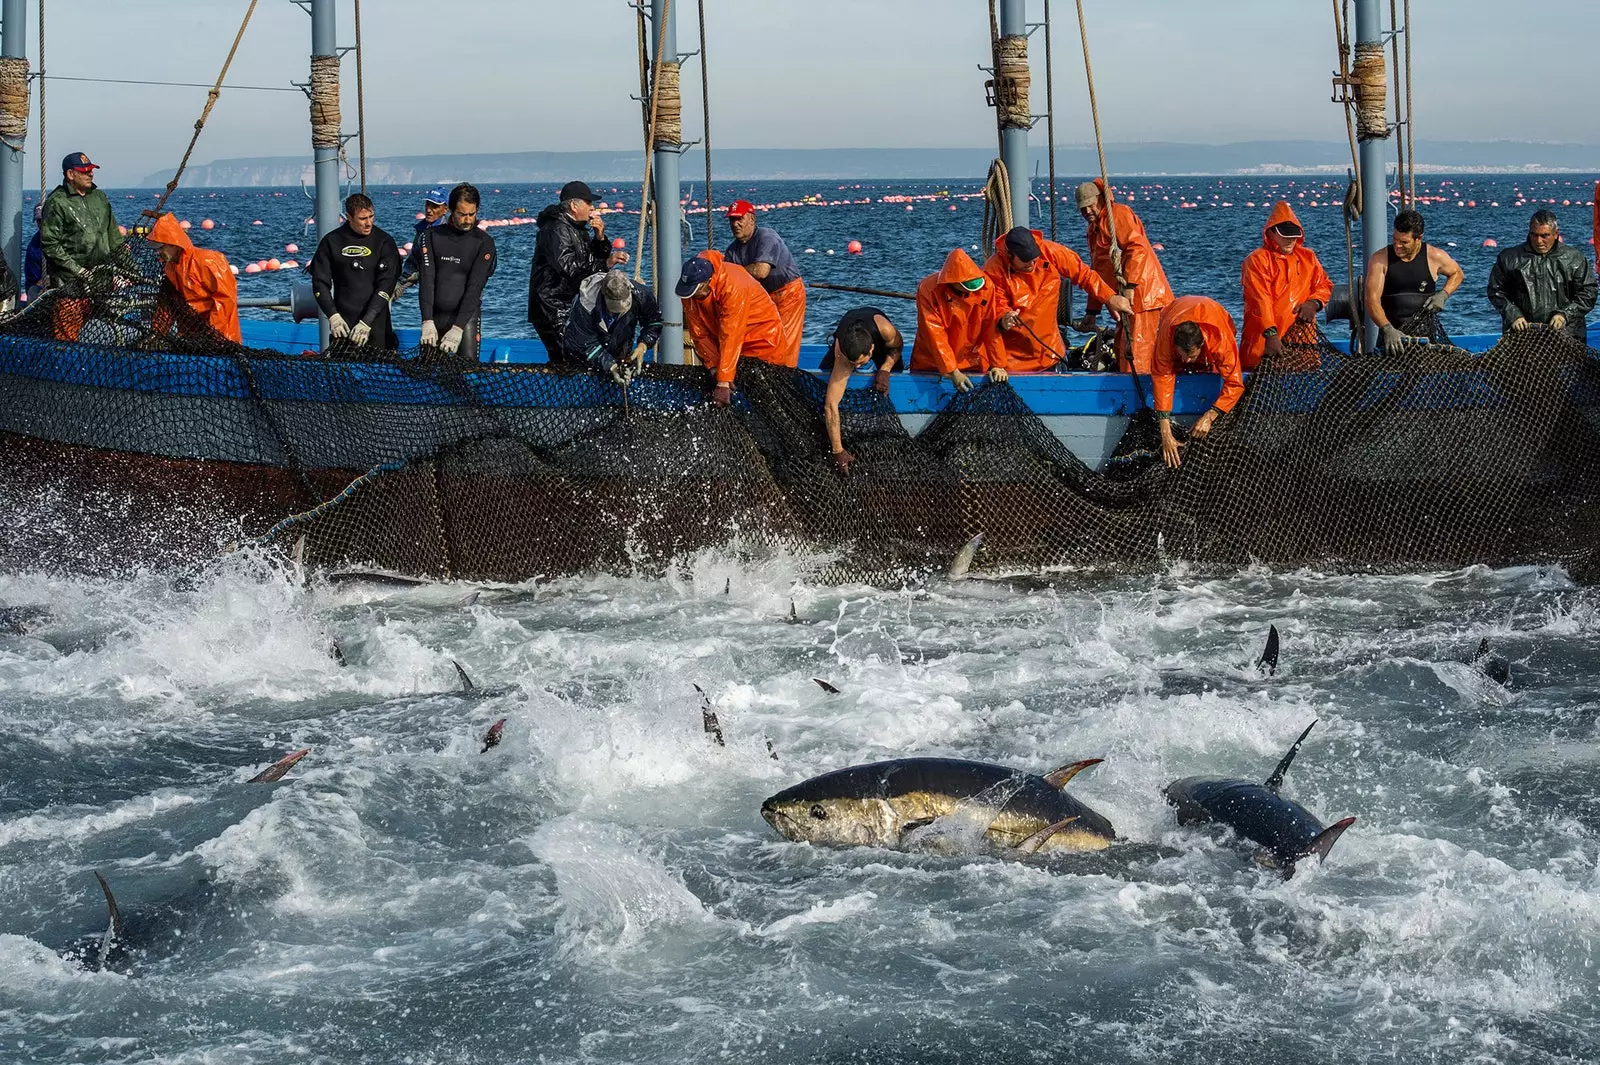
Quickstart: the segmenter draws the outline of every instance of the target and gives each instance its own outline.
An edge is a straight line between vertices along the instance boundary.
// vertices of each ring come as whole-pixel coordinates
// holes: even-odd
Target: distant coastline
[[[982,180],[993,154],[992,149],[730,149],[717,149],[713,159],[716,180]],[[1261,141],[1216,145],[1153,143],[1107,145],[1108,162],[1113,172],[1127,177],[1343,175],[1349,166],[1349,147],[1343,142]],[[459,180],[521,184],[565,181],[578,174],[591,181],[636,182],[642,177],[643,155],[634,151],[540,152],[375,157],[368,160],[368,184],[412,186]],[[1506,141],[1418,141],[1418,173],[1505,174],[1555,174],[1600,172],[1600,145]],[[183,179],[186,188],[294,186],[312,180],[309,157],[264,157],[217,160],[189,167]],[[1092,146],[1063,144],[1055,152],[1058,175],[1075,176],[1099,172]],[[164,171],[146,176],[138,187],[161,187],[172,175]],[[1036,147],[1033,158],[1042,175],[1047,168],[1047,153]],[[687,167],[685,186],[693,181],[695,167]]]

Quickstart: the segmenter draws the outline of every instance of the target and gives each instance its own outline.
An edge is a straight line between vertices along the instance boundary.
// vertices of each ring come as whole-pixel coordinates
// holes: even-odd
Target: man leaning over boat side
[[[331,338],[358,346],[372,345],[387,351],[397,350],[398,342],[391,324],[390,309],[400,272],[400,255],[394,239],[375,224],[375,208],[370,198],[359,192],[348,197],[344,203],[345,222],[321,239],[310,263],[315,301],[329,322]]]
[[[584,279],[630,261],[626,251],[613,251],[606,236],[604,217],[593,210],[594,194],[584,181],[570,181],[560,189],[559,202],[548,206],[537,216],[538,234],[529,276],[528,319],[546,349],[551,365],[567,363],[561,342],[568,312]]]
[[[1587,342],[1586,315],[1596,307],[1597,277],[1587,254],[1561,240],[1558,217],[1550,210],[1538,210],[1531,218],[1525,243],[1502,251],[1491,271],[1487,289],[1488,299],[1502,316],[1504,333],[1526,330],[1530,325],[1545,324],[1581,344]]]
[[[586,363],[597,372],[606,375],[619,386],[626,386],[634,375],[642,370],[646,351],[658,343],[664,321],[656,297],[648,286],[633,281],[619,268],[593,275],[583,281],[570,309],[562,339],[565,358],[568,363]]]
[[[845,313],[836,326],[819,368],[829,375],[824,397],[824,423],[834,465],[839,474],[846,475],[856,457],[843,446],[840,405],[851,375],[871,362],[876,366],[872,388],[882,395],[888,395],[891,371],[897,367],[904,369],[904,341],[898,330],[883,311],[874,307],[857,307]]]
[[[1244,300],[1244,320],[1240,348],[1241,366],[1245,371],[1254,370],[1264,356],[1282,357],[1286,340],[1304,350],[1316,342],[1316,317],[1332,295],[1332,283],[1317,256],[1305,243],[1303,226],[1287,201],[1278,200],[1262,229],[1262,244],[1245,258],[1240,269]],[[1316,368],[1315,354],[1310,364],[1284,367],[1290,369]]]
[[[773,228],[756,225],[754,206],[749,201],[737,200],[728,208],[727,218],[735,239],[725,248],[725,259],[743,267],[761,284],[778,309],[785,347],[785,361],[797,366],[807,307],[806,289],[796,262],[780,235]]]
[[[1117,294],[1070,248],[1045,238],[1042,231],[1017,226],[995,240],[993,253],[983,267],[1005,312],[1000,320],[1002,355],[1000,366],[991,368],[991,378],[1005,380],[1009,372],[1047,372],[1065,357],[1066,345],[1059,326],[1058,309],[1063,278],[1086,289],[1092,297],[1122,316],[1131,312],[1131,301]]]
[[[998,380],[1005,378],[1004,357],[998,323],[1009,308],[965,250],[956,247],[948,255],[940,270],[922,279],[916,290],[917,325],[910,365],[911,372],[941,374],[960,392],[972,389],[967,373],[990,374]]]
[[[675,291],[683,301],[684,328],[693,339],[697,359],[714,372],[715,384],[710,398],[718,407],[730,404],[739,358],[751,357],[779,365],[795,365],[785,358],[781,325],[776,306],[758,282],[741,267],[727,263],[721,253],[707,249],[684,263]]]
[[[242,342],[238,310],[237,283],[224,253],[195,247],[173,213],[161,214],[153,225],[147,239],[155,247],[164,267],[165,283],[158,297],[152,326],[159,335],[175,328],[178,337],[206,341],[206,330],[235,343]],[[192,315],[178,311],[178,303],[185,305]],[[205,328],[196,328],[198,321],[204,321]]]
[[[473,185],[463,183],[453,188],[449,196],[450,213],[447,224],[425,230],[420,237],[423,251],[419,284],[419,302],[422,316],[421,345],[469,365],[477,363],[481,337],[480,316],[483,292],[497,264],[495,243],[486,231],[478,227],[479,192]]]
[[[1132,302],[1132,314],[1124,314],[1118,324],[1121,335],[1115,350],[1128,353],[1121,356],[1122,369],[1126,372],[1130,353],[1136,373],[1149,373],[1156,342],[1157,328],[1162,311],[1173,299],[1173,292],[1141,220],[1129,205],[1115,201],[1110,212],[1106,211],[1107,197],[1105,183],[1098,179],[1078,186],[1075,199],[1087,226],[1086,238],[1091,252],[1091,267],[1111,290],[1116,291],[1117,273],[1112,251],[1111,215],[1114,215],[1116,243],[1125,285],[1119,294]],[[1084,319],[1077,328],[1085,332],[1094,332],[1096,314],[1105,301],[1091,292]]]
[[[63,297],[55,304],[54,331],[58,340],[76,340],[90,306],[87,298],[103,276],[108,290],[112,280],[107,275],[114,264],[130,270],[134,267],[109,201],[93,178],[98,167],[83,152],[73,152],[62,159],[63,182],[46,197],[40,225],[41,241],[49,275]]]
[[[1458,263],[1444,250],[1429,244],[1423,238],[1425,223],[1421,214],[1413,209],[1398,212],[1394,221],[1391,244],[1369,258],[1365,289],[1365,304],[1368,317],[1379,329],[1380,345],[1385,352],[1396,351],[1410,339],[1401,327],[1424,312],[1437,313],[1443,310],[1448,299],[1463,283],[1464,274]],[[1442,289],[1437,285],[1440,275],[1447,279]]]
[[[1218,418],[1232,411],[1244,392],[1234,321],[1219,302],[1203,296],[1187,296],[1176,299],[1163,310],[1156,331],[1151,374],[1155,399],[1154,412],[1159,428],[1163,458],[1169,468],[1181,466],[1180,446],[1170,425],[1178,372],[1209,372],[1222,376],[1221,391],[1209,410],[1198,419],[1188,433],[1192,441],[1208,436]]]

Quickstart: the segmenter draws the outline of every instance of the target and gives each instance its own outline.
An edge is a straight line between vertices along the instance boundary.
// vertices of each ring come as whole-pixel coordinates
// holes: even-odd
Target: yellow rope
[[[1101,126],[1098,114],[1097,100],[1082,0],[1077,0],[1077,10],[1092,118],[1094,127],[1099,164],[1106,203],[1105,207],[1110,239],[1110,255],[1119,295],[1127,287],[1123,271],[1121,249],[1118,241],[1112,189],[1110,184],[1104,150]]]
[[[173,178],[168,182],[153,211],[148,210],[143,213],[151,218],[159,216],[167,200],[176,189],[189,161],[210,113],[219,97],[223,82],[252,17],[259,0],[250,0],[249,6],[219,74],[208,94],[207,101],[199,118],[194,125],[194,133]]]

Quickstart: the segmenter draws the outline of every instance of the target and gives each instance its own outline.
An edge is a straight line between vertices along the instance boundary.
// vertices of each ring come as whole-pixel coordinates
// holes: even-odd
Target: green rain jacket
[[[41,244],[48,266],[49,275],[69,294],[82,295],[84,287],[81,275],[84,271],[125,259],[124,240],[106,194],[96,186],[81,196],[63,184],[50,193],[45,202],[40,227]]]

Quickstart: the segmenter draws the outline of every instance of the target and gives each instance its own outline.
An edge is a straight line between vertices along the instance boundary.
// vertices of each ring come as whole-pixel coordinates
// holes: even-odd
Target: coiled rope
[[[991,164],[983,191],[983,210],[980,249],[986,251],[1000,235],[1013,228],[1013,208],[1008,170],[1002,159],[994,159]]]
[[[310,121],[312,129],[312,142],[314,149],[341,148],[340,77],[340,58],[337,54],[311,57],[310,95]]]
[[[1029,95],[1031,77],[1026,37],[1021,35],[999,37],[996,47],[996,73],[994,85],[995,104],[999,114],[1001,128],[1032,128]]]
[[[27,133],[30,97],[29,63],[25,57],[0,57],[0,138],[12,152],[22,152]]]
[[[1359,42],[1355,45],[1354,58],[1350,74],[1353,88],[1357,136],[1359,140],[1387,139],[1390,133],[1387,111],[1387,75],[1386,60],[1381,42]]]
[[[256,8],[259,0],[251,0],[231,47],[214,84],[208,92],[207,101],[200,116],[195,123],[193,136],[172,179],[168,183],[153,210],[147,210],[142,213],[147,217],[158,217],[168,199],[176,189],[189,161],[210,113],[218,100],[223,82]]]

